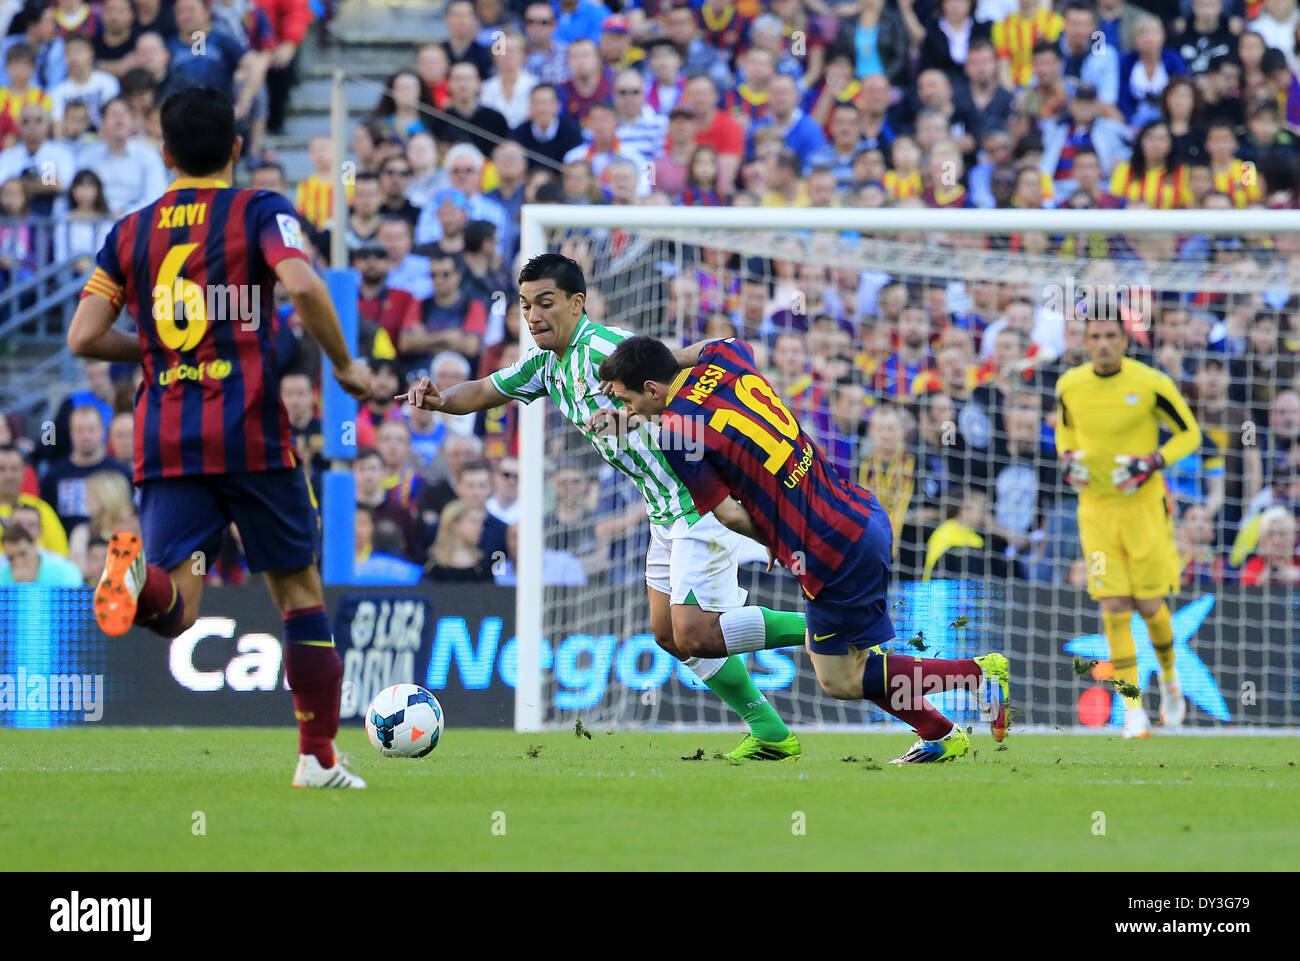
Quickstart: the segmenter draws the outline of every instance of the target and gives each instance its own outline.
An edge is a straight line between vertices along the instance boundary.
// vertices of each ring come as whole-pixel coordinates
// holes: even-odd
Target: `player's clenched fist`
[[[412,406],[434,411],[440,410],[443,405],[443,399],[436,385],[430,377],[424,376],[415,381],[405,395],[397,395],[396,399],[408,403]]]
[[[334,371],[335,379],[348,394],[359,401],[368,400],[371,394],[369,368],[363,360],[353,360],[347,368],[336,367]]]

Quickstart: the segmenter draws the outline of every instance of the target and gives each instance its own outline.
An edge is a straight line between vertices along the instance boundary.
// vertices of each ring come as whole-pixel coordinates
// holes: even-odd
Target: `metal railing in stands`
[[[52,391],[76,377],[77,361],[66,348],[66,332],[92,265],[82,258],[93,258],[112,220],[71,222],[64,218],[0,218],[0,292],[0,408],[6,412],[38,410],[50,403]]]

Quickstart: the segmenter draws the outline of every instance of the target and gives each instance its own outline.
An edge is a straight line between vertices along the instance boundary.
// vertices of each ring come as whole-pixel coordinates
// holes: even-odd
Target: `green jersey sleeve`
[[[504,396],[527,403],[547,395],[544,374],[548,359],[548,352],[535,347],[527,351],[512,365],[490,374],[489,379],[493,387]]]

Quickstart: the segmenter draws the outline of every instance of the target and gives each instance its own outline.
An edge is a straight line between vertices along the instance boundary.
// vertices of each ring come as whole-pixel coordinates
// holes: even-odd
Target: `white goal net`
[[[1189,700],[1189,730],[1295,730],[1300,723],[1300,592],[1296,587],[1296,514],[1300,509],[1300,311],[1294,292],[1300,275],[1300,220],[1291,212],[1200,213],[883,210],[781,210],[529,207],[524,258],[545,248],[572,256],[585,269],[591,320],[656,336],[676,346],[707,337],[738,335],[754,346],[760,367],[836,467],[872,492],[890,514],[897,548],[891,602],[898,651],[959,658],[999,649],[1012,660],[1017,725],[1043,731],[1103,729],[1122,718],[1097,605],[1088,599],[1073,496],[1060,477],[1053,437],[1055,381],[1063,371],[1087,360],[1082,321],[1085,310],[1110,311],[1131,331],[1129,355],[1172,375],[1206,436],[1201,450],[1165,471],[1185,576],[1172,606],[1178,672]],[[540,462],[524,466],[541,522],[541,543],[522,535],[519,629],[525,659],[530,631],[540,632],[538,687],[521,671],[520,703],[537,706],[518,726],[657,727],[736,726],[739,720],[684,667],[656,646],[650,633],[644,571],[650,528],[636,488],[602,461],[554,407],[523,422]],[[756,684],[795,730],[895,723],[864,702],[838,702],[822,694],[803,650],[786,648],[747,656]],[[752,604],[801,611],[801,592],[788,572],[767,573],[757,555],[740,567]],[[1134,617],[1140,676],[1154,717],[1157,663],[1142,619]],[[953,693],[938,705],[965,723],[976,722],[976,705]],[[546,586],[529,591],[524,573],[540,569]]]

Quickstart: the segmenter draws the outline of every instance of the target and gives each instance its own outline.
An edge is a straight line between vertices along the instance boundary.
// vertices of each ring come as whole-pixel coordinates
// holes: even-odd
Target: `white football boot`
[[[1145,709],[1140,705],[1136,707],[1128,706],[1126,710],[1123,729],[1123,738],[1128,739],[1143,739],[1151,737],[1151,726]]]
[[[297,769],[292,784],[293,788],[352,788],[361,789],[367,786],[364,780],[347,769],[344,763],[344,758],[336,752],[335,766],[328,768],[323,767],[314,755],[300,755]]]
[[[1186,700],[1181,691],[1181,687],[1176,676],[1167,682],[1162,674],[1159,680],[1160,702],[1160,715],[1162,726],[1171,731],[1175,731],[1181,728],[1184,722],[1186,714]]]

